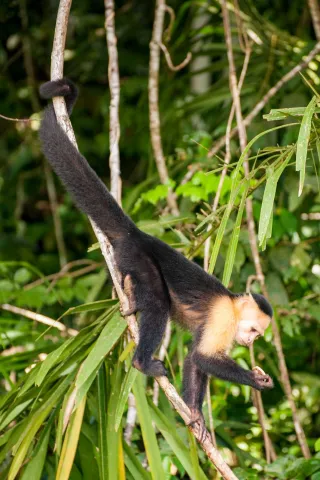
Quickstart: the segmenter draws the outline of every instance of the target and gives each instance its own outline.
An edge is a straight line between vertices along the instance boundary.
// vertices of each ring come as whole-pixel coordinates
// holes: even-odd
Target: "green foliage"
[[[170,179],[169,185],[160,185],[150,143],[147,94],[149,49],[154,10],[148,2],[117,2],[116,23],[121,81],[120,141],[123,206],[143,231],[157,236],[202,265],[205,239],[212,237],[210,268],[233,292],[244,291],[248,277],[255,274],[247,228],[245,201],[251,195],[266,283],[281,334],[295,400],[313,458],[302,459],[289,406],[281,387],[276,351],[270,330],[256,345],[256,359],[277,380],[275,389],[262,395],[269,433],[278,458],[268,466],[264,459],[263,439],[248,388],[214,380],[210,404],[203,407],[207,423],[209,407],[213,414],[218,446],[235,465],[234,472],[239,479],[320,480],[320,379],[319,375],[320,275],[319,227],[320,197],[319,178],[320,150],[318,85],[320,85],[318,56],[303,73],[286,84],[247,128],[249,143],[245,151],[240,153],[236,136],[230,142],[231,159],[216,212],[210,211],[225,162],[223,151],[211,159],[207,152],[226,131],[232,100],[228,83],[228,64],[219,2],[169,1],[177,16],[167,46],[174,63],[179,63],[192,48],[193,58],[207,61],[200,70],[185,68],[176,73],[169,70],[161,56],[159,94],[162,142]],[[26,8],[28,32],[22,30],[23,1],[1,5],[0,54],[1,114],[19,118],[32,116],[32,124],[0,121],[0,304],[9,304],[9,309],[1,308],[0,331],[1,350],[0,363],[0,478],[89,480],[93,479],[214,478],[217,473],[192,438],[161,391],[158,408],[152,403],[153,380],[144,377],[129,365],[133,344],[126,341],[126,322],[120,317],[100,253],[86,218],[78,212],[58,180],[54,180],[68,263],[62,270],[37,134],[40,105],[37,93],[38,84],[48,79],[56,6],[28,2]],[[81,85],[81,97],[72,117],[80,148],[98,174],[108,183],[108,133],[109,93],[103,4],[80,0],[72,6],[65,59],[65,73]],[[242,27],[256,37],[241,95],[242,110],[245,117],[268,90],[312,48],[315,39],[310,37],[307,3],[251,1],[239,2]],[[174,375],[171,382],[181,391],[182,365],[191,336],[174,328],[166,359]],[[129,444],[124,440],[128,414],[128,397],[133,391],[138,415]],[[239,76],[244,58],[237,34],[238,23],[231,11],[235,65]],[[75,336],[32,320],[37,312],[80,332]],[[166,198],[170,187],[177,196],[180,214],[176,219],[167,211]],[[232,355],[246,369],[250,366],[247,349],[237,346]],[[30,42],[34,81],[26,71],[26,37]],[[250,178],[244,176],[243,163],[248,156]],[[201,27],[196,27],[193,20],[199,14]],[[203,78],[211,85],[201,91]],[[26,309],[15,314],[10,306]],[[259,285],[254,281],[252,291],[259,292]]]

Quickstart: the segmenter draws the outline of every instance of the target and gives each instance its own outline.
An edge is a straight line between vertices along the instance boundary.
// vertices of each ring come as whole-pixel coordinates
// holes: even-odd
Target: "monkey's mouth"
[[[249,340],[250,341],[241,338],[239,339],[238,340],[238,344],[242,346],[249,347],[250,347],[250,346],[253,342]]]

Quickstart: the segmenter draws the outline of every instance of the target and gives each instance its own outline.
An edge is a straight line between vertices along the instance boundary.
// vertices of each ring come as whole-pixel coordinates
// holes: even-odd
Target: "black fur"
[[[52,104],[45,110],[40,130],[40,136],[43,152],[80,209],[89,216],[108,237],[114,248],[116,260],[124,284],[125,278],[129,278],[132,290],[133,310],[141,312],[140,327],[140,341],[135,353],[133,361],[134,366],[149,376],[158,376],[167,374],[163,363],[152,358],[161,341],[169,316],[190,329],[199,338],[201,327],[205,322],[214,298],[224,296],[237,297],[223,286],[217,278],[208,274],[201,268],[161,241],[140,231],[135,225],[123,212],[86,160],[71,143],[57,122]],[[189,406],[201,412],[208,374],[229,380],[250,385],[261,390],[261,385],[255,381],[253,373],[243,369],[226,356],[214,358],[206,358],[197,353],[197,339],[193,348],[185,363],[184,397]],[[48,82],[39,89],[43,97],[65,96],[67,108],[70,113],[77,96],[77,89],[70,80],[65,79],[54,82]],[[261,309],[268,314],[273,311],[264,298],[256,295],[254,298]]]
[[[255,301],[259,307],[261,311],[267,315],[271,318],[273,315],[273,310],[270,304],[265,298],[265,297],[259,294],[257,294],[253,293],[252,295]]]

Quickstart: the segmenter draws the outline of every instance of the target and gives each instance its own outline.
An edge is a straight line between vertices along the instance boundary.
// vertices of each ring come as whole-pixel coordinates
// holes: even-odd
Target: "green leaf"
[[[98,390],[98,406],[98,434],[99,456],[99,460],[98,464],[99,468],[100,480],[108,480],[108,460],[107,437],[107,416],[106,412],[107,408],[106,376],[105,367],[103,363],[100,368],[97,376]]]
[[[197,464],[196,469],[198,472],[198,477],[195,476],[195,466],[190,456],[190,450],[183,440],[178,436],[176,425],[171,422],[158,407],[156,407],[151,401],[149,402],[152,419],[163,436],[171,448],[173,452],[177,457],[185,469],[188,474],[190,478],[200,478],[201,480],[205,480],[208,478],[206,476],[199,466]]]
[[[136,401],[136,406],[140,424],[145,448],[153,480],[165,480],[165,475],[161,461],[161,456],[156,437],[155,432],[153,428],[152,421],[143,383],[143,375],[139,372],[138,372],[135,384],[133,386],[133,391]]]
[[[22,285],[26,283],[30,280],[31,276],[31,272],[26,268],[20,268],[15,272],[14,277],[14,281]]]
[[[126,321],[121,317],[118,311],[107,324],[102,331],[93,348],[84,362],[81,371],[76,380],[76,388],[79,389],[86,381],[110,351],[127,327]]]
[[[121,460],[120,437],[122,433],[122,429],[116,431],[115,426],[115,414],[121,387],[122,377],[122,372],[123,364],[118,361],[113,370],[110,380],[111,383],[110,388],[110,392],[107,410],[107,435],[108,457],[108,472],[118,472],[118,476],[119,478],[121,469],[119,463]]]
[[[52,415],[52,419],[48,423],[44,429],[37,444],[36,449],[31,459],[27,465],[21,477],[21,480],[41,480],[42,473],[46,458],[51,430],[52,425],[54,418]]]
[[[312,118],[314,114],[317,98],[314,96],[306,108],[302,120],[298,137],[297,145],[296,162],[296,171],[299,171],[300,173],[299,189],[298,196],[300,196],[302,192],[304,183],[306,163],[311,127]]]
[[[291,257],[290,261],[291,265],[297,269],[298,269],[299,273],[302,274],[307,270],[312,261],[311,257],[310,256],[305,250],[302,245],[298,245],[294,250]]]
[[[45,359],[41,364],[40,369],[36,377],[35,382],[36,385],[40,386],[43,381],[46,377],[48,373],[52,368],[66,348],[69,347],[70,344],[73,340],[73,338],[69,338],[71,339],[66,340],[62,345],[55,350],[49,353],[47,357]]]
[[[23,412],[33,399],[26,400],[28,401],[23,402],[15,407],[11,410],[10,410],[8,414],[5,415],[0,425],[0,431],[3,431],[4,428],[22,412]]]
[[[225,210],[220,224],[217,233],[214,245],[212,251],[208,271],[211,275],[213,273],[221,245],[228,220],[231,214],[234,203],[238,194],[240,190],[240,185],[238,188],[232,191],[229,201]]]
[[[113,299],[110,299],[106,300],[102,300],[88,303],[74,307],[69,308],[60,318],[60,319],[64,317],[65,316],[75,314],[92,311],[95,311],[112,307],[118,303],[118,300]]]
[[[266,283],[272,304],[281,306],[289,304],[289,300],[287,292],[280,277],[275,273],[271,272],[266,275]]]
[[[8,475],[8,480],[14,480],[16,477],[24,461],[29,449],[31,443],[35,435],[51,411],[56,405],[60,398],[64,394],[73,375],[71,374],[63,380],[59,385],[54,387],[52,392],[47,399],[34,414],[29,416],[27,427],[23,432],[16,444],[13,450],[14,457]]]
[[[125,442],[124,441],[123,446],[124,450],[125,464],[127,468],[131,474],[133,478],[133,479],[146,480],[151,480],[151,476],[141,464],[138,459],[137,455],[136,454],[130,446]]]
[[[71,417],[71,419],[67,429],[57,469],[56,480],[68,480],[69,478],[77,448],[78,443],[80,434],[86,402],[85,396],[78,407],[74,412]]]
[[[139,371],[131,366],[126,374],[126,375],[122,384],[121,390],[118,398],[116,411],[115,416],[115,427],[116,431],[118,430],[123,414],[126,403],[133,384],[134,384],[138,372]]]
[[[279,159],[285,158],[284,159],[279,168],[274,171],[271,167],[267,172],[267,179],[266,186],[264,192],[261,209],[259,223],[258,237],[260,246],[264,244],[267,239],[271,237],[272,229],[272,220],[270,220],[273,214],[273,207],[276,190],[279,179],[284,170],[288,164],[293,154],[293,150],[288,154],[286,151]]]
[[[268,121],[271,121],[282,120],[290,116],[295,117],[303,116],[305,114],[306,108],[307,107],[296,107],[294,108],[293,108],[271,109],[269,114],[267,114],[263,115],[263,118]],[[320,108],[315,108],[315,113],[319,113],[320,112]]]
[[[248,181],[243,193],[236,220],[233,230],[227,253],[226,257],[225,264],[222,281],[225,286],[228,286],[231,276],[234,265],[237,249],[240,232],[242,219],[246,200],[247,195],[249,187],[249,183]]]

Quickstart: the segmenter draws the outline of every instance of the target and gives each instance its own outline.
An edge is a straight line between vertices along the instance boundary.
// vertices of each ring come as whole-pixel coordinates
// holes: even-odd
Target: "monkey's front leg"
[[[216,353],[211,356],[207,356],[195,351],[193,358],[195,363],[201,370],[207,374],[212,375],[223,380],[250,386],[258,390],[261,390],[273,388],[273,382],[270,376],[259,371],[255,370],[246,370],[241,367],[233,360],[224,353]]]
[[[199,422],[200,435],[202,440],[204,439],[206,432],[206,428],[202,410],[202,405],[204,398],[207,385],[207,375],[199,369],[192,359],[192,351],[186,358],[184,363],[183,380],[183,399],[190,409],[191,415],[191,419],[189,425]]]

